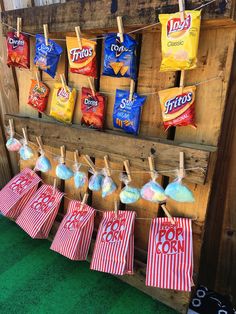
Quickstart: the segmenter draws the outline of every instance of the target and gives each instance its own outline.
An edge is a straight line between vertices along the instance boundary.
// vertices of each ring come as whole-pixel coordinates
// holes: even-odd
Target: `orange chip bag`
[[[97,76],[96,53],[96,42],[82,38],[81,40],[82,44],[82,49],[78,49],[78,41],[76,37],[66,37],[66,42],[67,46],[68,56],[70,66],[70,70],[71,72],[85,75],[90,76],[96,78]]]
[[[170,71],[185,70],[192,69],[196,67],[198,46],[200,29],[201,11],[185,11],[185,17],[183,22],[181,23],[180,12],[173,14],[160,14],[159,17],[160,22],[162,25],[162,33],[161,38],[162,44],[162,61],[160,71]]]
[[[56,83],[53,92],[51,107],[50,112],[50,116],[51,116],[58,120],[62,122],[69,123],[71,123],[76,99],[76,90],[75,88],[71,88],[67,86],[67,90],[64,90],[64,89],[61,83]]]
[[[164,125],[165,130],[172,126],[185,126],[190,125],[196,128],[195,121],[195,110],[194,106],[196,86],[183,87],[185,88],[177,87],[164,90],[158,92],[160,98],[161,108]]]

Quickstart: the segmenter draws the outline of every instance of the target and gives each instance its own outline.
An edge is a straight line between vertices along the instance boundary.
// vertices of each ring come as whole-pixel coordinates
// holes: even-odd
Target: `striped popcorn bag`
[[[110,273],[116,275],[133,274],[134,246],[134,231],[135,211],[118,211],[117,215],[113,212],[104,212],[103,218],[100,224],[97,236],[91,264],[90,269]]]
[[[16,222],[25,232],[29,234],[32,238],[43,239],[47,238],[54,221],[58,212],[61,200],[64,194],[52,186],[51,185],[43,184],[27,204],[18,218]]]
[[[146,285],[149,286],[167,289],[172,289],[182,291],[191,291],[193,268],[192,236],[191,219],[183,218],[173,218],[174,224],[171,223],[168,218],[154,218],[150,228],[148,252],[148,258],[146,276]]]
[[[38,187],[38,184],[41,180],[39,176],[32,170],[28,168],[26,168],[10,180],[6,186],[0,191],[0,212],[5,216],[9,218],[16,219],[20,214],[27,203],[36,191]]]
[[[94,227],[94,223],[95,209],[89,206],[78,201],[72,200],[74,201],[70,201],[67,214],[64,217],[60,225],[50,248],[51,249],[72,260],[86,260],[88,253],[91,241],[93,231]]]

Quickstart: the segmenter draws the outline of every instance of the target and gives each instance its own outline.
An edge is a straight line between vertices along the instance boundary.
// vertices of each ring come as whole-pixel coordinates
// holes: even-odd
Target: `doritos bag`
[[[141,108],[144,104],[146,97],[142,97],[140,96],[136,93],[133,94],[133,100],[129,101],[129,91],[121,90],[116,90],[116,95],[113,113],[113,123],[114,127],[121,129],[123,129],[125,132],[137,135],[139,131],[140,120],[141,112]]]
[[[70,201],[68,211],[64,217],[60,225],[50,248],[51,249],[59,253],[72,260],[86,260],[92,236],[94,226],[94,222],[95,210],[89,206],[84,204],[81,208],[81,202],[77,201]]]
[[[48,46],[46,46],[45,40],[44,36],[40,34],[36,34],[36,48],[34,60],[34,64],[40,69],[47,73],[52,77],[54,78],[55,77],[58,63],[63,50],[62,47],[52,40],[48,39]]]
[[[47,238],[49,233],[57,214],[63,194],[55,188],[49,185],[43,184],[38,190],[27,204],[18,218],[16,222],[25,232],[29,234],[32,238],[43,239]]]
[[[0,212],[5,216],[13,219],[17,218],[26,204],[37,190],[38,184],[41,180],[37,174],[33,170],[26,168],[18,174],[13,178],[10,181],[0,192],[0,200],[1,198],[0,207]]]
[[[184,88],[178,87],[172,88],[164,90],[158,92],[160,100],[162,115],[165,130],[172,126],[185,126],[189,125],[196,128],[195,121],[195,96],[196,86],[189,86]]]
[[[100,224],[97,236],[91,264],[90,269],[110,273],[116,275],[133,274],[134,245],[134,231],[135,211],[118,211],[118,215],[117,218],[114,212],[104,212],[103,218]]]
[[[56,119],[62,122],[69,123],[71,123],[73,115],[75,103],[76,101],[76,90],[75,88],[71,88],[67,86],[67,90],[64,89],[61,83],[56,83],[53,92],[52,101],[50,111],[50,115]]]
[[[159,288],[170,289],[182,291],[191,291],[193,270],[193,259],[192,232],[191,219],[183,218],[173,218],[175,222],[173,225],[168,218],[156,218],[152,220],[150,229],[148,251],[148,256],[146,276],[146,285]]]
[[[184,11],[185,17],[184,22],[181,22],[180,13],[178,12],[174,14],[160,14],[159,17],[160,22],[162,25],[162,34],[161,38],[162,44],[162,61],[160,71],[170,71],[185,70],[192,69],[196,67],[198,46],[200,29],[201,11]]]
[[[136,70],[136,52],[137,42],[130,36],[124,33],[124,41],[125,42],[121,43],[119,35],[116,33],[111,33],[106,35],[104,47],[104,64],[103,75],[111,76],[116,77],[127,77],[136,80],[137,75]]]
[[[47,103],[49,94],[49,88],[42,82],[41,81],[38,87],[37,81],[32,79],[32,81],[29,94],[28,103],[28,104],[32,106],[32,107],[40,112],[44,112],[46,108]]]
[[[96,42],[86,39],[82,38],[81,40],[82,44],[82,49],[78,49],[78,41],[76,37],[66,37],[67,50],[68,54],[69,63],[71,72],[85,75],[96,78],[97,76],[96,53]]]
[[[83,87],[82,90],[81,107],[82,115],[81,124],[95,129],[102,129],[103,127],[105,112],[105,97],[100,94],[96,92],[94,97],[92,94],[91,89]]]
[[[30,61],[29,42],[29,37],[21,33],[20,34],[19,38],[17,37],[16,32],[8,32],[7,35],[7,54],[8,52],[7,61],[7,65],[16,67],[29,69],[30,65]]]

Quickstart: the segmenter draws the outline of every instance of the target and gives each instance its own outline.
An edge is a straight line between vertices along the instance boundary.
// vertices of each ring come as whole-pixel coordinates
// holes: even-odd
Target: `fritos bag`
[[[41,180],[37,174],[33,170],[26,168],[22,171],[9,181],[9,182],[0,192],[0,200],[1,198],[0,207],[0,212],[5,216],[14,219],[16,219],[32,196],[37,190],[38,184]]]
[[[67,214],[64,217],[60,225],[50,248],[51,250],[55,251],[68,258],[72,260],[86,260],[87,258],[89,248],[91,241],[94,226],[94,222],[95,210],[91,207],[84,204],[82,208],[81,207],[82,203],[78,201],[70,201]]]
[[[116,275],[133,274],[134,245],[134,231],[135,211],[118,211],[117,218],[114,212],[104,212],[103,218],[100,224],[97,236],[91,264],[90,269],[110,273]]]
[[[121,43],[119,35],[116,33],[111,33],[106,35],[104,47],[104,64],[103,75],[111,76],[116,77],[127,77],[136,80],[137,75],[136,70],[136,52],[137,42],[130,36],[124,33],[124,41],[125,42]]]
[[[184,88],[178,87],[172,88],[160,91],[159,90],[159,95],[161,107],[163,121],[165,130],[172,126],[185,126],[189,125],[196,128],[195,121],[195,96],[196,86],[189,86]]]
[[[42,239],[47,238],[54,221],[58,212],[61,200],[64,194],[59,191],[55,188],[55,192],[53,186],[43,184],[38,190],[27,204],[18,218],[16,222],[23,230],[33,238]]]
[[[29,42],[29,37],[21,33],[20,34],[19,38],[17,37],[16,32],[8,32],[7,35],[7,54],[8,52],[7,61],[7,65],[16,67],[29,69],[30,65],[30,61]]]
[[[42,82],[41,81],[38,87],[37,81],[32,79],[32,81],[29,94],[28,103],[28,104],[32,106],[32,107],[40,112],[44,112],[46,108],[47,103],[49,94],[49,88]]]
[[[82,90],[81,107],[82,115],[81,124],[95,129],[101,129],[103,128],[105,112],[105,97],[100,94],[96,92],[94,97],[90,88],[87,88],[83,87]]]
[[[160,22],[162,25],[162,33],[161,37],[162,45],[162,61],[160,71],[170,71],[185,70],[192,69],[196,67],[198,46],[200,29],[201,11],[185,11],[185,18],[183,22],[181,22],[180,13],[178,12],[174,14],[160,14],[159,17]]]
[[[65,91],[61,83],[56,83],[53,92],[52,101],[50,111],[50,115],[56,119],[62,122],[69,123],[71,123],[73,115],[76,99],[76,90],[75,88],[71,88],[67,86],[67,90]]]
[[[168,218],[156,218],[152,220],[150,229],[148,251],[148,256],[146,276],[146,285],[154,287],[184,291],[191,291],[193,268],[192,236],[191,219],[183,218],[174,218],[175,224],[171,223]]]
[[[82,38],[81,40],[82,44],[82,49],[78,49],[78,41],[76,37],[66,37],[66,41],[69,63],[71,72],[80,74],[96,78],[97,76],[96,52],[96,42],[86,39]]]
[[[62,47],[52,40],[48,39],[48,46],[46,45],[44,36],[40,34],[36,34],[36,48],[34,60],[34,63],[38,68],[47,73],[52,77],[54,78],[55,77],[58,63],[63,50]]]

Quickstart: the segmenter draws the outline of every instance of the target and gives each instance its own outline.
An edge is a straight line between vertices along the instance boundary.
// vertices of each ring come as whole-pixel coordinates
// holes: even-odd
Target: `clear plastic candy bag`
[[[52,168],[50,160],[46,157],[44,152],[45,151],[41,150],[40,151],[41,156],[37,159],[35,167],[35,170],[37,170],[45,173],[51,170]]]
[[[104,178],[102,182],[102,197],[105,198],[107,196],[112,194],[117,188],[116,184],[115,183],[111,177],[112,176],[109,176],[105,168],[103,170],[104,174]]]
[[[146,200],[151,202],[158,203],[162,202],[166,200],[166,197],[165,192],[161,185],[157,182],[156,181],[158,175],[159,174],[155,173],[154,177],[147,183],[142,187],[140,193],[141,193],[141,197]]]
[[[86,184],[87,180],[87,174],[84,172],[80,171],[81,164],[77,162],[74,165],[74,182],[75,186],[77,189],[81,188]]]
[[[20,149],[19,151],[20,157],[21,159],[27,161],[25,160],[30,160],[33,156],[34,154],[32,149],[26,144],[25,140],[23,140],[23,144]]]
[[[96,171],[90,170],[91,173],[93,173],[89,180],[89,185],[88,185],[90,190],[95,191],[99,191],[102,187],[102,182],[104,178],[104,177],[100,172]]]
[[[72,170],[62,162],[61,158],[59,158],[59,163],[56,168],[56,176],[61,179],[63,180],[67,180],[73,177],[74,174]]]
[[[178,202],[194,202],[195,200],[194,196],[191,190],[186,186],[182,183],[182,178],[183,177],[179,176],[174,181],[168,184],[165,190],[165,192],[166,196]]]
[[[129,185],[129,181],[126,175],[121,175],[121,181],[123,181],[125,185],[125,187],[121,190],[120,195],[120,199],[123,204],[130,204],[135,202],[139,200],[141,196],[140,194],[140,190],[137,188]]]
[[[9,138],[6,143],[6,148],[7,146],[8,151],[14,152],[18,152],[20,149],[22,145],[20,141],[15,138],[14,137],[13,120],[10,120],[9,123],[9,127],[7,127],[7,133],[9,134]]]

